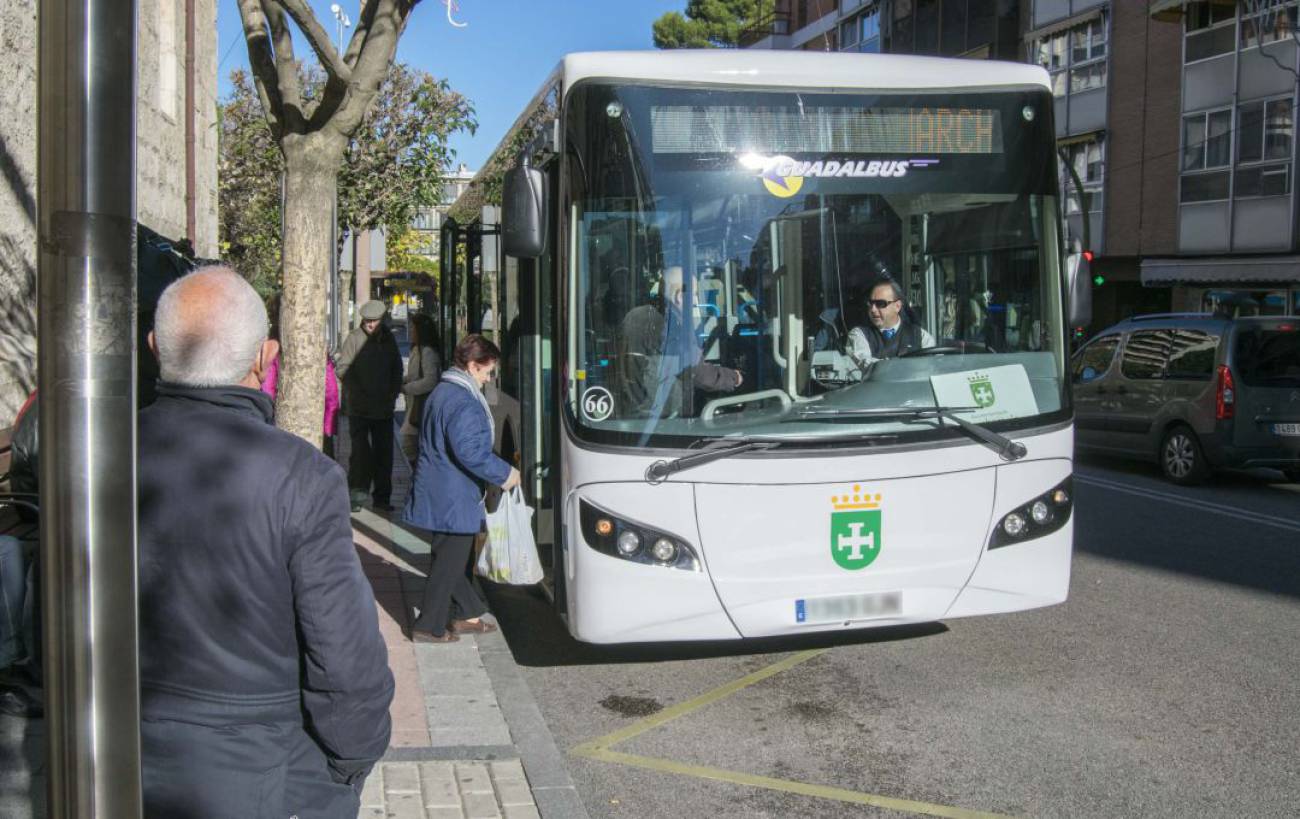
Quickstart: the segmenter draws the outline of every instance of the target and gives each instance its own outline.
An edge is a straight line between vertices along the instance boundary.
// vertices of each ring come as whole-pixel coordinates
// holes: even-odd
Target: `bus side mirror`
[[[545,177],[542,171],[532,167],[526,158],[519,164],[505,173],[502,192],[503,214],[501,230],[503,253],[516,258],[537,258],[545,253],[547,234],[545,192]]]
[[[1068,288],[1067,303],[1070,327],[1084,327],[1092,322],[1092,284],[1090,259],[1091,253],[1085,252],[1067,255]]]

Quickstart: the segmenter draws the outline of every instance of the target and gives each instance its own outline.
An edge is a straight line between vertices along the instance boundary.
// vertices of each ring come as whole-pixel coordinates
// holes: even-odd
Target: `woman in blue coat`
[[[440,382],[427,399],[420,424],[420,440],[411,491],[404,510],[403,521],[431,532],[431,563],[425,586],[421,610],[411,629],[414,642],[457,642],[457,633],[488,632],[496,628],[479,617],[488,610],[465,574],[473,541],[485,521],[484,494],[488,482],[509,491],[520,482],[519,472],[493,453],[493,420],[481,388],[490,378],[501,356],[498,347],[480,335],[470,334],[457,345],[453,354],[453,366],[442,374]]]

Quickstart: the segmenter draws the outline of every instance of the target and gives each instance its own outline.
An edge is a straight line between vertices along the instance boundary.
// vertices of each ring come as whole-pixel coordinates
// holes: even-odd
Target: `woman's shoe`
[[[452,620],[449,626],[449,633],[475,633],[484,634],[498,631],[497,626],[489,622],[482,620]]]
[[[436,635],[431,632],[415,629],[411,629],[411,638],[414,643],[447,643],[456,642],[460,639],[453,631],[449,630],[440,635]]]

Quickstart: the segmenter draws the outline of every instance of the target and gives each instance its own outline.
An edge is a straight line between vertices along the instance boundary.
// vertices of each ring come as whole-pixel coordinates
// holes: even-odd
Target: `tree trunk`
[[[286,165],[282,264],[283,292],[279,318],[281,359],[277,388],[277,426],[320,447],[323,433],[328,280],[331,270],[333,204],[336,193],[336,174],[342,158],[343,142],[318,133],[306,136],[286,135],[282,145]]]

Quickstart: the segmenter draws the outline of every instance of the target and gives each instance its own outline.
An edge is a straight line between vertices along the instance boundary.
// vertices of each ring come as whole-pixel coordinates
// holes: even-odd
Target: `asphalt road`
[[[1196,490],[1177,488],[1156,478],[1153,467],[1087,459],[1076,468],[1076,550],[1069,601],[1054,608],[853,637],[791,641],[598,647],[573,642],[538,593],[504,587],[491,589],[492,606],[593,817],[735,817],[961,815],[958,810],[1037,816],[1295,816],[1300,810],[1300,716],[1300,488],[1262,475],[1231,475]],[[623,756],[595,760],[572,752],[588,743],[752,674],[783,660],[799,662],[611,746]],[[863,793],[869,804],[843,801]]]

